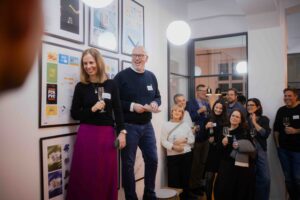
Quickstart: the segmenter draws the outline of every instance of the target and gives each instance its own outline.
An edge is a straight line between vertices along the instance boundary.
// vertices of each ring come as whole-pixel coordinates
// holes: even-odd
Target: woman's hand
[[[126,145],[126,134],[122,132],[121,131],[118,137],[119,143],[119,149],[123,149]]]
[[[105,107],[105,103],[102,99],[101,101],[97,101],[96,103],[91,109],[92,112],[95,112],[99,110],[103,110]]]
[[[179,138],[175,140],[173,144],[178,145],[186,145],[187,143],[187,138]]]
[[[173,144],[172,150],[177,151],[175,152],[179,152],[179,153],[184,151],[184,146],[180,145],[177,145]]]
[[[228,144],[228,137],[224,137],[222,141],[223,146],[227,146]]]
[[[214,127],[214,123],[212,122],[208,122],[205,127],[206,129],[213,128]]]

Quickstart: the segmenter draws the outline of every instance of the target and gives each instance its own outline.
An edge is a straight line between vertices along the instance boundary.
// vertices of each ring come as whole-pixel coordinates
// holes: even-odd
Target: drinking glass
[[[104,87],[98,87],[98,98],[99,102],[104,101],[103,95],[104,91]],[[100,113],[104,113],[105,111],[105,106],[103,109],[98,112]]]
[[[286,128],[287,127],[290,125],[289,117],[283,117],[283,124]]]

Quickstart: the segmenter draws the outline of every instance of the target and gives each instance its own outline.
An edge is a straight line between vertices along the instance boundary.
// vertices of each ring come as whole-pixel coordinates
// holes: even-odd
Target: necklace
[[[94,93],[97,94],[98,94],[98,92],[99,84],[97,83],[91,83],[93,88],[94,88]]]

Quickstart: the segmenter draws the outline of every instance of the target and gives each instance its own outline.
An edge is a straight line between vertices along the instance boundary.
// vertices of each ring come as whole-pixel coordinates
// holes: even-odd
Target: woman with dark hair
[[[254,165],[252,161],[252,154],[255,154],[255,148],[251,142],[251,138],[247,131],[247,124],[244,116],[240,110],[235,110],[230,114],[229,119],[230,123],[229,127],[228,132],[224,131],[221,142],[217,144],[220,148],[222,156],[216,181],[214,190],[215,198],[217,200],[252,200],[254,191],[254,180],[255,176],[254,171]],[[224,130],[228,127],[224,128]]]
[[[206,192],[207,200],[211,200],[212,198],[213,183],[214,183],[215,176],[219,168],[219,164],[220,162],[221,156],[220,152],[217,147],[217,143],[221,142],[222,135],[222,131],[224,126],[228,126],[228,122],[226,106],[223,101],[219,100],[217,100],[213,105],[211,114],[208,120],[205,124],[205,130],[208,135],[209,146],[209,150],[206,162],[205,176],[206,182]]]
[[[255,164],[256,164],[255,168],[256,177],[255,196],[255,200],[268,200],[270,191],[270,176],[268,160],[267,155],[267,139],[271,131],[269,124],[269,120],[268,117],[262,115],[263,111],[261,103],[259,99],[255,98],[252,98],[247,100],[247,109],[248,115],[247,120],[250,130],[250,135],[252,136],[256,149],[257,154]]]
[[[77,135],[73,156],[67,196],[66,200],[81,200],[85,199],[92,200],[117,200],[118,196],[117,187],[118,180],[117,165],[117,150],[113,144],[116,139],[114,127],[115,123],[120,149],[124,148],[126,144],[126,131],[124,128],[123,117],[117,84],[112,80],[108,80],[105,70],[105,64],[103,58],[97,49],[91,48],[83,52],[81,60],[81,80],[76,86],[74,93],[71,110],[72,117],[76,120],[80,120],[80,124]]]

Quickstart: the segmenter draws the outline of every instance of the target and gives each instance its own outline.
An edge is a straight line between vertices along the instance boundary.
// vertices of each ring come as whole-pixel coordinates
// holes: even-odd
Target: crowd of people
[[[271,181],[267,153],[267,140],[271,132],[269,117],[263,115],[263,108],[259,99],[255,98],[243,99],[244,105],[239,102],[237,89],[232,88],[228,90],[225,96],[220,96],[213,104],[211,109],[206,92],[206,86],[201,84],[196,87],[196,98],[187,102],[183,94],[175,94],[174,99],[174,105],[171,111],[171,120],[164,125],[161,140],[162,144],[167,150],[167,164],[169,172],[168,182],[169,186],[183,188],[184,194],[181,199],[192,200],[205,193],[207,200],[215,199],[220,200],[268,200],[270,196],[270,185]],[[300,200],[300,178],[299,173],[300,165],[300,104],[298,100],[297,89],[287,88],[283,91],[285,105],[278,109],[274,125],[274,136],[280,161],[285,178],[286,187],[290,200]],[[182,108],[180,119],[173,119],[177,112],[178,106]],[[190,133],[194,133],[194,145],[191,141]],[[189,175],[182,173],[183,166]],[[187,125],[191,129],[189,133],[186,129]],[[178,142],[183,142],[179,149]],[[173,179],[178,180],[175,185]],[[191,128],[190,118],[193,123]],[[177,162],[172,161],[177,158]],[[191,180],[186,180],[189,176]]]

